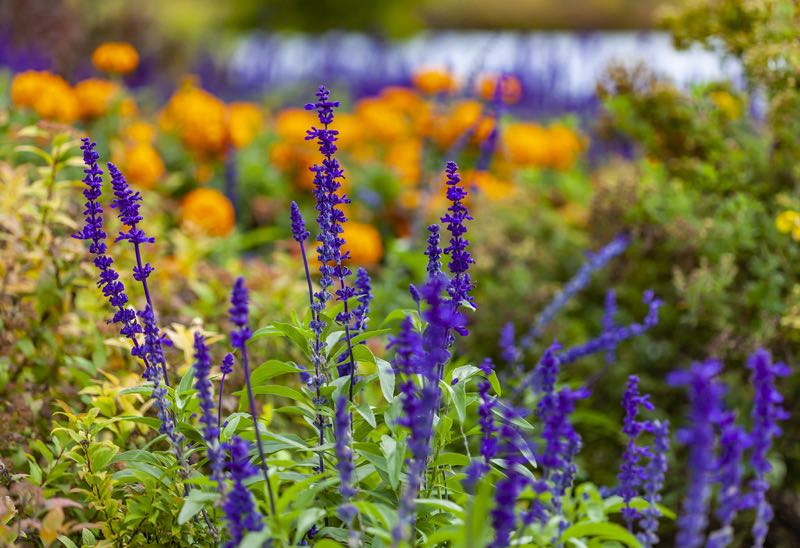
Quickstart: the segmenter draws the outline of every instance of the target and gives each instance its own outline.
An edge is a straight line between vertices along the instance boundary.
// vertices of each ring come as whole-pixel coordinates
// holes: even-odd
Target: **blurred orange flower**
[[[131,44],[124,42],[108,42],[99,46],[94,52],[92,56],[92,63],[98,70],[111,73],[122,74],[126,74],[136,69],[139,63],[139,55],[137,51]]]
[[[505,75],[501,76],[493,75],[483,75],[477,83],[476,90],[479,96],[485,100],[490,101],[494,99],[498,80],[501,80],[500,99],[507,104],[515,104],[522,98],[522,85],[518,78],[512,75]]]
[[[421,69],[413,73],[412,78],[412,83],[416,88],[424,93],[432,95],[437,94],[448,94],[457,90],[458,86],[455,78],[452,73],[444,69],[438,68],[430,68],[426,69]]]
[[[366,266],[375,265],[382,259],[384,251],[380,234],[378,229],[371,225],[350,220],[343,224],[344,231],[342,236],[345,241],[344,250],[350,251],[350,258],[349,263],[355,265]]]
[[[122,170],[130,182],[144,188],[153,188],[156,184],[163,176],[165,172],[165,166],[160,156],[150,143],[146,142],[139,142],[131,145],[125,148],[119,161]]]
[[[227,109],[223,101],[203,90],[189,84],[180,89],[172,96],[160,115],[160,123],[163,129],[176,132],[188,148],[199,154],[212,155],[218,155],[225,151],[228,142]]]
[[[264,127],[264,121],[263,114],[259,106],[253,103],[241,102],[236,102],[228,104],[228,117],[230,133],[230,138],[233,145],[238,148],[243,148],[250,144]]]
[[[80,113],[78,100],[71,86],[61,77],[46,71],[27,71],[16,74],[12,81],[11,88],[12,103],[16,106],[33,109],[41,118],[69,123],[77,119]]]
[[[115,83],[108,80],[96,78],[91,78],[80,82],[75,86],[74,91],[78,101],[81,117],[87,119],[101,116],[107,112],[112,104],[119,90],[119,86]]]
[[[188,193],[184,198],[180,207],[180,214],[181,222],[190,230],[198,230],[209,236],[225,236],[233,230],[235,222],[234,211],[232,204],[222,193],[210,188],[198,188]]]
[[[155,140],[156,134],[156,128],[150,123],[142,121],[135,121],[127,126],[125,130],[125,136],[127,140],[137,143],[151,143]]]

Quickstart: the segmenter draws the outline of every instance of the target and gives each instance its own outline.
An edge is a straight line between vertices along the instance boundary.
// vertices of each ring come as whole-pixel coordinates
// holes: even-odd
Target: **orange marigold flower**
[[[91,78],[80,82],[75,86],[74,91],[78,101],[81,118],[95,118],[107,113],[111,105],[119,90],[118,85],[108,80],[96,78]]]
[[[555,124],[548,129],[550,148],[550,156],[549,167],[560,170],[566,170],[571,168],[584,147],[581,137],[572,129],[561,124]]]
[[[153,188],[159,180],[163,177],[165,170],[164,164],[160,156],[153,146],[146,142],[141,142],[134,144],[126,149],[120,162],[129,181],[133,184],[146,188]]]
[[[508,124],[501,133],[502,149],[505,154],[512,163],[522,166],[531,166],[542,167],[548,165],[550,161],[550,147],[548,131],[536,124],[519,122]]]
[[[412,76],[413,86],[424,93],[432,95],[437,94],[449,94],[457,90],[458,86],[455,78],[452,73],[446,70],[438,68],[432,68],[428,69],[422,69],[415,72]]]
[[[228,112],[225,104],[220,99],[209,93],[192,85],[187,85],[175,93],[170,99],[160,116],[160,123],[165,130],[177,132],[186,147],[200,154],[213,155],[221,154],[228,146]]]
[[[210,188],[199,188],[192,191],[185,196],[180,207],[180,216],[182,224],[190,230],[198,230],[204,234],[211,236],[225,236],[233,230],[235,222],[234,211],[232,204],[222,193]]]
[[[151,143],[155,140],[156,134],[156,130],[155,126],[147,122],[141,121],[135,121],[127,126],[125,130],[125,136],[127,140],[137,143]]]
[[[94,52],[92,56],[92,63],[98,70],[111,73],[120,74],[126,74],[135,70],[139,63],[139,55],[137,51],[131,44],[124,42],[108,42],[99,46]]]
[[[484,75],[479,80],[476,86],[476,90],[479,96],[485,100],[490,101],[494,99],[498,80],[501,80],[500,99],[507,104],[515,104],[522,98],[522,85],[517,77],[510,75],[505,75],[501,77],[496,75]]]
[[[377,228],[369,224],[361,223],[350,220],[343,225],[344,230],[342,236],[346,243],[343,248],[350,252],[350,264],[367,266],[376,264],[382,259],[384,251],[380,234]]]
[[[230,136],[233,146],[240,148],[248,146],[263,129],[264,125],[264,119],[263,114],[259,106],[253,103],[243,102],[235,102],[228,105],[228,117]]]
[[[26,71],[16,75],[12,81],[11,90],[12,101],[14,105],[33,109],[41,118],[69,123],[77,119],[79,115],[79,105],[73,89],[63,78],[47,71]]]

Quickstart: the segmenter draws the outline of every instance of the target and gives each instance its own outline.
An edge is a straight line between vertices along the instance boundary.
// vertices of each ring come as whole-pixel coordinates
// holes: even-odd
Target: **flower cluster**
[[[463,187],[456,163],[451,161],[447,163],[446,169],[447,185],[447,197],[451,204],[448,208],[448,213],[441,218],[442,223],[445,223],[451,236],[448,246],[442,251],[450,257],[448,267],[453,276],[448,287],[448,292],[456,305],[465,302],[474,307],[474,298],[470,295],[473,285],[468,271],[474,260],[467,248],[470,242],[463,236],[467,233],[466,221],[473,219],[463,202],[467,196],[467,192]],[[463,337],[467,334],[466,329],[460,326],[456,329]]]
[[[252,495],[244,482],[259,471],[249,461],[249,444],[245,441],[238,437],[234,437],[230,442],[223,444],[223,450],[228,451],[229,457],[227,465],[233,484],[226,496],[223,505],[223,510],[228,526],[229,541],[225,544],[225,548],[237,548],[247,531],[259,531],[263,528],[262,517],[259,513]]]
[[[694,362],[689,370],[672,372],[667,380],[671,386],[684,386],[688,389],[691,408],[689,416],[690,426],[677,432],[678,439],[689,447],[688,480],[688,487],[683,504],[683,512],[678,521],[679,530],[676,539],[678,545],[690,548],[701,546],[705,529],[708,523],[708,509],[715,464],[713,457],[715,442],[715,428],[723,416],[723,402],[724,386],[715,379],[723,366],[718,360],[709,360],[705,362]]]
[[[555,316],[572,298],[589,284],[593,273],[603,268],[610,260],[624,252],[630,243],[627,236],[619,235],[596,253],[588,253],[588,260],[573,277],[545,308],[539,315],[530,329],[521,341],[521,348],[527,349],[542,335],[546,326],[552,321]]]
[[[356,492],[352,485],[352,478],[354,469],[352,449],[351,420],[349,412],[347,399],[342,395],[337,402],[335,413],[335,450],[337,459],[336,468],[339,474],[340,484],[339,490],[342,496],[343,502],[339,509],[339,515],[345,522],[350,523],[355,516],[355,507],[350,504],[351,498],[355,496]]]
[[[752,419],[753,423],[749,441],[752,447],[750,462],[755,473],[755,477],[751,482],[752,499],[749,504],[756,508],[756,519],[752,529],[755,546],[763,546],[769,523],[772,517],[772,510],[766,499],[766,492],[769,486],[765,475],[772,469],[767,457],[772,444],[772,439],[782,434],[778,422],[789,418],[788,412],[783,408],[783,397],[777,389],[775,383],[777,378],[787,376],[790,372],[788,366],[779,362],[773,362],[769,352],[760,348],[748,360],[747,367],[752,371],[750,379],[755,391]]]
[[[219,445],[219,433],[218,418],[214,416],[214,409],[213,392],[210,374],[212,365],[211,358],[204,336],[200,331],[194,333],[194,370],[195,380],[194,387],[198,392],[200,415],[199,421],[203,426],[203,438],[207,446],[207,454],[212,473],[211,478],[216,482],[221,493],[224,488],[224,468],[223,455]]]

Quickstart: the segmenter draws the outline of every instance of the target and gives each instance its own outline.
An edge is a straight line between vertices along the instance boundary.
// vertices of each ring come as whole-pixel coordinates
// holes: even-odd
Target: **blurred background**
[[[730,402],[747,410],[753,394],[744,360],[759,345],[795,364],[800,336],[800,89],[800,17],[794,0],[371,0],[138,0],[0,0],[0,180],[5,186],[0,207],[3,292],[0,310],[0,395],[20,408],[30,407],[31,393],[44,401],[33,414],[0,423],[0,450],[31,432],[48,435],[50,403],[94,382],[100,369],[140,382],[127,362],[106,350],[91,318],[103,317],[81,243],[69,237],[82,208],[74,182],[83,174],[66,160],[49,184],[40,175],[42,157],[14,149],[21,142],[52,152],[69,138],[91,134],[103,158],[116,162],[143,196],[145,224],[159,237],[152,251],[164,324],[204,317],[214,329],[234,273],[247,273],[253,292],[255,326],[286,317],[307,305],[297,249],[290,237],[288,207],[296,199],[309,222],[315,217],[310,170],[319,153],[303,138],[314,117],[302,108],[324,82],[342,104],[335,121],[350,203],[345,233],[354,264],[366,267],[374,277],[376,325],[389,310],[411,307],[407,283],[425,278],[425,227],[447,208],[441,185],[444,160],[457,159],[471,193],[470,237],[479,307],[461,351],[476,362],[493,355],[503,371],[497,333],[509,323],[522,335],[586,260],[586,255],[625,233],[632,242],[623,256],[607,265],[530,346],[524,362],[532,366],[553,338],[570,347],[605,330],[604,304],[609,288],[618,291],[617,326],[644,318],[643,292],[651,289],[665,302],[658,327],[618,349],[614,368],[597,355],[571,367],[566,382],[577,385],[601,370],[592,400],[574,416],[586,446],[579,479],[612,486],[621,449],[619,400],[626,376],[636,372],[659,410],[676,425],[684,423],[685,397],[663,383],[667,372],[711,356],[725,360]],[[771,497],[776,513],[770,545],[800,546],[800,430],[794,422],[777,444]],[[665,505],[679,509],[684,474],[669,474]],[[800,388],[795,375],[781,387],[787,396]],[[24,228],[43,225],[38,234]]]

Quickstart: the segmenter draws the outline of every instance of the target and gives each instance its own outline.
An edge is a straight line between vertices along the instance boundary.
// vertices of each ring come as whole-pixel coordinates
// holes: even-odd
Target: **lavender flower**
[[[441,255],[442,251],[440,245],[440,228],[438,224],[433,224],[427,227],[428,232],[427,247],[424,254],[428,257],[427,271],[429,275],[434,275],[441,272]]]
[[[120,233],[114,242],[127,241],[133,245],[137,263],[133,270],[134,279],[142,284],[147,303],[155,317],[155,311],[148,283],[148,277],[155,269],[148,263],[144,263],[142,258],[141,245],[145,243],[154,243],[156,238],[147,236],[143,230],[136,226],[143,219],[139,213],[139,204],[142,200],[140,193],[132,191],[124,176],[113,163],[107,163],[108,169],[111,176],[111,183],[115,197],[110,204],[111,208],[118,209],[119,220],[129,229]],[[170,385],[166,362],[162,356],[162,361],[156,365],[160,365],[165,383]],[[159,335],[159,346],[168,341],[163,336]]]
[[[359,267],[356,273],[355,290],[355,296],[359,304],[353,309],[352,314],[353,324],[350,333],[350,338],[366,331],[371,302],[373,298],[371,284],[370,276],[364,268]],[[352,367],[352,362],[345,363],[349,355],[343,353],[338,358],[338,371],[340,376],[350,375]],[[366,341],[361,341],[361,344],[366,344]]]
[[[219,428],[214,416],[214,405],[211,381],[209,377],[211,369],[211,357],[202,334],[198,331],[194,335],[194,361],[195,388],[198,392],[200,411],[200,422],[203,426],[203,438],[207,445],[207,454],[212,473],[211,478],[216,482],[221,493],[224,488],[224,468],[223,455],[219,447]]]
[[[230,458],[228,465],[233,483],[232,487],[226,496],[223,505],[223,510],[228,525],[229,541],[225,544],[225,548],[236,548],[239,544],[247,531],[260,531],[263,527],[262,518],[257,509],[252,495],[243,482],[257,473],[257,468],[249,463],[249,444],[245,441],[238,437],[234,437],[230,442],[223,445],[223,449],[229,452]]]
[[[315,372],[313,378],[302,367],[301,377],[305,383],[310,384],[315,388],[316,393],[315,404],[320,405],[324,402],[321,393],[321,387],[325,378],[320,374],[324,359],[322,355],[324,344],[321,337],[324,324],[320,319],[320,307],[315,305],[314,295],[309,266],[304,243],[310,234],[305,227],[305,222],[297,204],[293,201],[291,205],[291,219],[293,239],[298,242],[301,254],[307,284],[309,303],[312,317],[310,325],[315,337],[312,349],[312,360]],[[318,412],[315,421],[318,427],[319,441],[320,446],[324,443],[324,434],[325,420],[322,414]],[[318,467],[320,472],[324,471],[324,459],[321,451],[318,457]],[[324,309],[324,301],[320,305]]]
[[[435,370],[433,365],[428,365],[422,345],[422,338],[415,330],[411,317],[407,316],[401,323],[398,336],[390,338],[389,348],[395,348],[396,354],[393,366],[396,375],[402,380],[399,387],[403,412],[398,422],[409,429],[408,446],[412,455],[408,467],[408,480],[401,498],[398,523],[393,532],[393,537],[396,542],[409,539],[409,534],[414,531],[414,502],[420,487],[430,449],[430,441],[433,434],[433,415],[438,395],[438,382],[435,378]],[[423,386],[419,388],[413,379],[416,374],[423,375]]]
[[[131,353],[144,361],[146,373],[149,369],[149,363],[135,335],[143,331],[136,320],[136,311],[128,306],[128,301],[123,282],[119,280],[119,276],[113,267],[113,259],[107,255],[106,233],[103,229],[102,206],[99,202],[102,192],[102,170],[98,167],[99,154],[94,150],[96,143],[91,142],[89,138],[82,138],[82,145],[85,177],[83,181],[86,186],[83,193],[86,200],[84,213],[85,225],[80,231],[72,235],[73,238],[90,241],[89,252],[94,255],[93,261],[99,272],[98,285],[109,302],[116,310],[111,322],[120,324],[120,334],[130,340],[133,346]]]
[[[630,505],[632,499],[639,495],[640,489],[646,478],[645,470],[640,461],[644,458],[653,458],[648,448],[637,444],[637,439],[641,433],[649,428],[649,421],[638,421],[637,416],[640,408],[652,411],[654,408],[647,395],[639,395],[639,378],[632,374],[628,379],[627,386],[623,396],[622,403],[625,413],[622,432],[627,436],[628,440],[618,478],[620,483],[618,494],[623,498],[624,506],[621,512],[629,531],[632,531],[634,522],[641,514]]]
[[[343,395],[337,402],[335,414],[335,449],[337,460],[336,468],[339,474],[340,484],[340,492],[344,501],[339,508],[339,515],[343,521],[350,525],[357,509],[349,502],[355,496],[356,492],[352,484],[353,471],[354,471],[352,447],[351,422],[347,400]]]
[[[603,268],[610,260],[624,251],[629,246],[629,239],[623,235],[619,235],[595,254],[587,253],[588,260],[573,277],[545,308],[539,315],[531,328],[522,340],[520,346],[524,349],[530,348],[535,340],[541,336],[544,329],[561,309],[568,303],[570,299],[588,285],[593,273]]]
[[[511,535],[517,527],[516,505],[520,494],[528,482],[527,478],[519,470],[523,463],[523,457],[518,445],[519,434],[513,426],[512,421],[519,415],[513,410],[506,407],[503,411],[503,422],[499,432],[500,446],[499,451],[506,464],[505,476],[498,481],[495,487],[495,505],[491,512],[492,524],[495,531],[495,537],[488,548],[504,548],[510,545]]]
[[[603,320],[603,332],[611,332],[616,327],[615,318],[617,311],[616,293],[613,289],[607,291],[606,295]],[[606,360],[607,364],[613,364],[615,361],[615,347],[609,347],[606,352]]]
[[[153,389],[152,396],[155,401],[158,417],[161,423],[159,431],[165,435],[170,442],[174,453],[181,466],[185,466],[185,458],[183,452],[184,436],[177,431],[174,419],[167,396],[167,390],[161,383],[161,369],[154,366],[145,371],[144,378],[153,383]],[[164,359],[162,351],[160,332],[155,324],[155,318],[150,307],[146,306],[144,310],[137,312],[143,328],[144,340],[142,347],[142,356],[146,358],[149,363],[162,363]]]
[[[309,232],[306,230],[305,223],[299,208],[296,202],[292,200],[290,208],[291,226],[292,238],[299,243],[303,243],[309,236]]]
[[[767,457],[772,445],[773,438],[780,436],[782,432],[778,422],[787,419],[789,415],[783,406],[783,397],[778,391],[775,385],[776,378],[790,375],[790,369],[783,363],[773,363],[769,352],[761,348],[749,357],[747,367],[752,371],[750,380],[755,389],[754,404],[752,412],[753,425],[749,436],[752,447],[750,461],[756,477],[751,481],[751,506],[755,507],[756,517],[752,530],[755,546],[759,547],[763,546],[770,522],[773,516],[772,508],[765,498],[769,486],[765,475],[772,469]]]
[[[727,410],[723,415],[720,421],[719,454],[715,466],[716,473],[715,478],[719,486],[718,501],[715,514],[719,521],[721,527],[710,534],[706,548],[722,548],[729,545],[733,539],[733,532],[732,523],[742,505],[741,483],[744,472],[742,457],[748,443],[747,435],[736,423],[736,413]]]
[[[661,499],[661,492],[668,465],[668,454],[670,443],[669,421],[663,421],[655,420],[649,422],[648,427],[653,436],[653,441],[650,451],[650,460],[644,471],[644,498],[650,504],[641,513],[641,518],[639,522],[642,532],[637,536],[641,543],[646,547],[657,545],[659,538],[657,534],[661,513],[657,506]]]
[[[714,454],[715,436],[715,427],[720,421],[723,415],[722,407],[723,385],[713,378],[722,370],[722,364],[715,359],[704,362],[693,363],[689,370],[677,371],[670,374],[666,381],[672,386],[685,386],[689,392],[690,408],[690,427],[678,431],[678,440],[689,447],[688,478],[689,483],[683,504],[683,513],[678,519],[678,533],[676,539],[676,545],[689,548],[695,548],[702,545],[704,540],[704,532],[708,523],[708,509],[715,462]]]
[[[231,345],[241,351],[242,366],[248,395],[249,408],[253,424],[257,447],[260,459],[262,471],[266,485],[272,515],[275,515],[275,506],[273,493],[269,478],[269,469],[264,452],[260,434],[259,423],[254,394],[252,387],[247,346],[247,341],[253,335],[248,324],[249,320],[248,293],[243,277],[238,277],[235,282],[231,295],[230,320],[237,328],[230,333]]]
[[[345,242],[341,235],[344,223],[348,220],[338,206],[350,203],[346,195],[338,196],[344,174],[339,162],[334,156],[337,150],[336,144],[338,131],[328,129],[334,118],[334,108],[339,107],[339,102],[330,100],[330,92],[322,85],[317,93],[317,102],[305,106],[306,110],[316,110],[322,128],[313,127],[307,131],[306,141],[315,139],[324,158],[321,164],[316,164],[310,168],[314,175],[314,194],[318,215],[317,220],[319,228],[318,240],[320,244],[317,249],[321,276],[320,283],[321,289],[316,295],[315,309],[318,315],[312,329],[321,333],[324,326],[319,316],[330,297],[329,289],[334,283],[334,276],[339,282],[339,288],[334,291],[338,300],[343,303],[343,310],[336,316],[336,321],[344,327],[349,361],[354,366],[350,368],[349,400],[353,401],[353,392],[355,377],[355,362],[350,341],[350,331],[351,313],[348,302],[355,294],[354,289],[346,285],[346,279],[352,272],[344,263],[349,257],[349,251],[341,252]],[[321,340],[316,350],[321,356],[322,346]]]
[[[515,328],[513,322],[508,322],[503,327],[500,332],[499,344],[501,357],[507,364],[512,365],[516,364],[520,357],[520,352],[516,345]]]
[[[618,346],[622,341],[640,336],[658,323],[659,308],[662,304],[661,300],[656,298],[652,291],[646,291],[643,296],[643,301],[648,307],[648,312],[642,323],[633,323],[627,326],[614,327],[610,331],[606,331],[596,338],[566,350],[559,355],[559,359],[562,365],[573,362],[583,357],[604,350],[609,350]]]
[[[464,236],[468,232],[464,222],[473,219],[463,202],[467,195],[467,191],[462,186],[457,164],[451,161],[446,165],[447,189],[446,196],[451,203],[447,213],[440,220],[446,224],[451,236],[448,246],[442,251],[450,257],[448,267],[453,276],[448,291],[456,307],[465,301],[474,308],[474,300],[470,293],[473,286],[468,270],[474,260],[467,249],[469,242]],[[466,336],[467,332],[466,328],[459,325],[456,330],[461,336]]]
[[[496,399],[489,395],[491,385],[488,379],[482,378],[479,382],[478,387],[480,404],[478,409],[479,423],[481,434],[480,452],[481,460],[472,461],[465,469],[466,477],[464,481],[465,490],[473,493],[475,484],[489,471],[491,459],[497,454],[498,446],[494,416],[493,411],[497,405]],[[480,367],[484,374],[489,375],[495,370],[490,359],[486,359]]]
[[[234,357],[232,353],[227,353],[222,360],[221,369],[222,375],[220,383],[218,406],[217,428],[218,432],[221,428],[222,400],[224,393],[224,386],[227,375],[232,374],[234,363]]]

